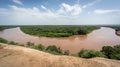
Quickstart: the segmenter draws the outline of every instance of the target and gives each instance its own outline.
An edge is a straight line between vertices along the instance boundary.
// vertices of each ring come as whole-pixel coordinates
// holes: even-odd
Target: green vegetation
[[[26,46],[24,44],[20,44],[13,41],[11,41],[6,44],[13,45],[24,46]]]
[[[91,32],[92,31],[99,28],[99,26],[71,26],[73,25],[69,26],[64,26],[66,25],[61,26],[57,25],[59,26],[51,26],[47,25],[45,26],[21,26],[21,30],[25,33],[32,35],[42,36],[51,37],[66,37],[74,35],[84,35]]]
[[[120,45],[117,45],[113,47],[109,46],[104,46],[101,51],[102,53],[103,51],[103,55],[104,54],[108,57],[106,58],[113,59],[120,60]]]
[[[4,30],[5,29],[16,27],[17,26],[0,26],[0,31]]]
[[[6,27],[0,26],[0,31],[4,30],[5,28],[6,30]]]
[[[120,31],[120,26],[108,26],[110,27],[116,30],[116,31]]]
[[[40,44],[39,45],[33,46],[31,47],[33,48],[41,51],[45,51],[45,46],[44,46]]]
[[[62,55],[63,53],[62,54],[62,49],[59,47],[54,46],[56,45],[50,45],[52,46],[48,46],[46,49],[47,52],[58,55]]]
[[[101,52],[93,50],[85,50],[83,49],[78,53],[79,57],[86,58],[101,57],[105,57],[105,55]]]
[[[27,42],[26,46],[30,47],[28,46],[34,46],[34,43],[28,42]]]
[[[0,43],[8,43],[8,41],[2,38],[0,38]]]
[[[17,45],[19,44],[12,41],[10,41],[9,44],[16,45]]]

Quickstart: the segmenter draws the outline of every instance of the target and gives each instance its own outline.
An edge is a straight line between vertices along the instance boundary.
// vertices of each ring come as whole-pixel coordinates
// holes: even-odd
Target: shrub
[[[119,53],[120,55],[120,45],[117,45],[113,47],[114,49],[114,53]]]
[[[108,57],[106,58],[111,58],[111,56],[114,50],[111,46],[103,46],[101,52],[102,52]]]
[[[78,53],[79,57],[86,58],[87,58],[100,57],[104,57],[106,56],[102,53],[98,51],[92,50],[85,50],[83,49]]]
[[[42,51],[46,49],[45,48],[43,45],[39,44],[40,45],[33,46],[32,48]]]
[[[113,59],[120,60],[120,45],[117,45],[113,47],[109,46],[104,46],[101,51],[102,52],[108,57],[106,58]]]
[[[7,44],[15,45],[18,45],[18,43],[16,43],[12,41]]]
[[[70,54],[69,50],[65,50],[64,53],[64,55],[69,55]]]
[[[46,51],[47,51],[54,54],[62,54],[62,51],[60,47],[59,48],[54,45],[50,46],[49,45],[46,49]]]
[[[8,43],[8,41],[2,38],[0,38],[0,42],[3,43]]]
[[[113,54],[112,56],[111,54],[111,59],[113,59],[120,60],[120,54]]]
[[[28,42],[27,42],[26,46],[31,47],[29,46],[34,46],[34,43]]]

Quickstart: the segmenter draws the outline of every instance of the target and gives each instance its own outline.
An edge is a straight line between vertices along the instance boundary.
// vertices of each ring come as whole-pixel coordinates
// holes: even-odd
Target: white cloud
[[[20,0],[11,0],[15,3],[20,5],[24,5],[23,4]]]
[[[92,6],[97,3],[101,1],[102,0],[94,0],[94,1],[85,5],[84,4],[82,8],[86,8]]]
[[[114,20],[118,20],[120,18],[117,16],[112,16],[112,17],[111,19],[111,15],[103,16],[104,15],[99,15],[99,16],[95,14],[90,14],[90,12],[88,12],[87,16],[85,13],[84,15],[82,14],[81,13],[83,9],[82,7],[81,9],[81,6],[77,4],[71,5],[64,3],[63,2],[57,10],[52,10],[47,8],[43,5],[41,5],[41,7],[42,9],[36,7],[28,8],[23,7],[19,7],[12,5],[14,6],[9,6],[10,8],[8,9],[0,8],[0,19],[2,21],[8,22],[9,25],[11,23],[16,24],[39,24],[43,25],[46,24],[50,25],[50,24],[54,25],[52,24],[58,24],[56,25],[61,24],[65,25],[68,24],[70,25],[75,24],[99,24],[100,21],[100,24],[104,24],[105,22],[107,24],[109,20],[112,24],[113,23],[117,22],[115,23],[119,22]],[[119,10],[95,10],[94,13],[100,14],[111,13],[115,12],[119,12]],[[2,15],[1,14],[5,14],[4,16]],[[4,12],[6,13],[1,13]],[[112,19],[112,23],[111,21]],[[4,24],[6,23],[2,23]]]
[[[73,22],[73,15],[77,15],[82,11],[78,8],[81,8],[77,5],[72,6],[68,5],[67,4],[67,8],[65,4],[64,3],[64,9],[63,9],[66,13],[70,14],[68,15],[60,14],[59,11],[61,8],[61,7],[57,10],[53,11],[49,9],[48,10],[45,6],[41,5],[41,8],[43,9],[40,9],[36,7],[30,8],[18,7],[14,5],[9,5],[10,9],[8,9],[7,15],[3,18],[6,18],[8,22],[12,23],[21,24],[26,24],[24,23],[29,24],[67,24],[71,23],[69,24],[75,24],[71,22]],[[46,11],[43,11],[44,10]],[[75,16],[74,17],[75,19]]]
[[[45,6],[41,5],[41,8],[45,10],[47,9]]]
[[[11,22],[16,22],[17,23],[18,21],[18,24],[24,23],[23,24],[27,22],[35,24],[39,24],[37,23],[41,24],[39,23],[45,24],[41,22],[51,23],[49,22],[52,21],[56,18],[61,16],[57,16],[57,13],[53,12],[49,10],[47,11],[48,10],[43,11],[36,7],[31,8],[27,8],[14,6],[10,6],[10,9],[8,13],[10,15],[6,16],[10,18],[8,19],[11,19]]]
[[[94,13],[98,14],[102,14],[115,13],[120,13],[120,10],[108,10],[98,9],[93,11],[95,12]]]
[[[57,11],[61,14],[65,14],[78,15],[82,12],[82,7],[81,9],[80,5],[76,4],[72,6],[68,4],[64,3],[62,3],[61,6],[61,8]]]

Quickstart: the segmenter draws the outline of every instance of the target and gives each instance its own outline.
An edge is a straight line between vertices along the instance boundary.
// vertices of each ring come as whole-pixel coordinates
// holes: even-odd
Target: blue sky
[[[0,0],[0,25],[91,25],[95,24],[100,25],[107,24],[120,24],[119,20],[120,18],[120,0]]]

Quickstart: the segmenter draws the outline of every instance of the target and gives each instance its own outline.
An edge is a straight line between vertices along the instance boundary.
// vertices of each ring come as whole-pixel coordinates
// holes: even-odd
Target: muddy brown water
[[[6,29],[2,31],[0,31],[0,37],[1,37],[9,41],[13,41],[19,43],[24,44],[28,42],[31,42],[37,44],[42,44],[46,46],[51,45],[55,45],[60,47],[64,50],[70,50],[71,53],[75,53],[79,51],[81,51],[79,50],[83,48],[86,49],[90,49],[99,50],[103,47],[101,46],[106,46],[106,45],[110,46],[114,46],[115,45],[120,44],[120,36],[118,36],[115,34],[115,30],[111,28],[106,27],[102,27],[99,29],[95,30],[92,32],[86,35],[76,35],[68,37],[58,38],[43,37],[39,37],[26,34],[21,31],[19,27],[15,28]]]

